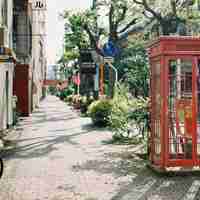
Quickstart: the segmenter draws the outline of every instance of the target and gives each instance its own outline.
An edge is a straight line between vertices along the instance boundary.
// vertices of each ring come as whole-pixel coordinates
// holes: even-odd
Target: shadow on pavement
[[[45,156],[53,151],[59,149],[55,146],[58,144],[62,144],[67,143],[73,145],[79,145],[79,143],[73,141],[74,137],[86,134],[88,134],[88,131],[82,131],[70,135],[62,134],[56,134],[51,136],[39,137],[25,139],[13,140],[11,146],[10,145],[11,148],[6,149],[1,152],[2,157],[6,160],[15,159],[26,159]],[[26,144],[22,145],[24,144],[22,143],[28,143]]]
[[[106,174],[111,174],[117,180],[123,179],[125,177],[129,177],[129,181],[122,182],[116,191],[114,195],[111,200],[157,200],[153,198],[154,193],[163,193],[160,195],[167,196],[161,199],[164,200],[169,200],[176,199],[180,194],[180,199],[182,196],[188,189],[192,181],[191,176],[187,176],[183,177],[177,176],[170,177],[166,175],[157,174],[146,166],[146,161],[139,158],[134,152],[129,151],[104,153],[102,156],[102,159],[90,160],[82,164],[72,168],[72,170],[76,171],[93,171],[99,174],[105,175]],[[168,181],[171,185],[169,187],[162,184],[164,183],[168,184]],[[180,185],[176,186],[177,181]],[[152,196],[152,198],[148,197]]]

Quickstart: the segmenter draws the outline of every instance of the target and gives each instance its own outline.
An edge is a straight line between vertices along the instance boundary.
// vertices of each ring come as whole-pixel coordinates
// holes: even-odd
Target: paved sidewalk
[[[5,172],[0,182],[0,200],[159,200],[180,200],[178,199],[191,200],[198,199],[200,184],[200,178],[192,176],[180,177],[162,177],[156,175],[146,168],[144,162],[133,155],[134,146],[109,145],[102,142],[111,138],[111,133],[102,129],[96,131],[91,125],[90,119],[86,118],[81,118],[64,103],[60,101],[55,97],[49,96],[41,104],[40,108],[29,117],[19,123],[17,133],[21,133],[12,140],[16,147],[7,152],[4,158],[5,162]]]

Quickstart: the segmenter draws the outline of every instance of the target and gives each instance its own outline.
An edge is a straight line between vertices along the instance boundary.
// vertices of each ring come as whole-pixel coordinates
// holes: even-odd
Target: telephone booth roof
[[[155,40],[148,45],[149,55],[150,59],[151,58],[163,55],[165,56],[178,55],[200,55],[200,37],[186,36],[162,36]]]

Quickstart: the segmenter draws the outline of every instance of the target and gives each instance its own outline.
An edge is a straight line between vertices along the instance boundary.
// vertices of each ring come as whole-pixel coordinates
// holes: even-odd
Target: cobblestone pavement
[[[200,185],[200,176],[177,176],[171,177],[163,176],[159,176],[154,173],[145,166],[144,162],[133,154],[137,147],[133,146],[124,146],[107,144],[102,142],[111,139],[111,133],[102,129],[98,131],[91,127],[89,118],[81,118],[64,103],[60,101],[55,97],[50,96],[42,102],[40,108],[29,117],[20,122],[17,128],[16,137],[14,137],[12,143],[16,145],[7,152],[4,157],[5,165],[5,171],[3,177],[0,181],[0,200],[195,200],[200,199],[200,195],[199,191]]]

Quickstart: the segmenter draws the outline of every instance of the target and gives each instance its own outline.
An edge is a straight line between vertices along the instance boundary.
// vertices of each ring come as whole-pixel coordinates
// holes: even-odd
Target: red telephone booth
[[[170,169],[172,167],[191,168],[200,166],[200,37],[187,37],[163,36],[149,46],[150,69],[151,73],[151,131],[149,140],[150,154],[149,158],[151,166],[157,169],[164,170]]]

